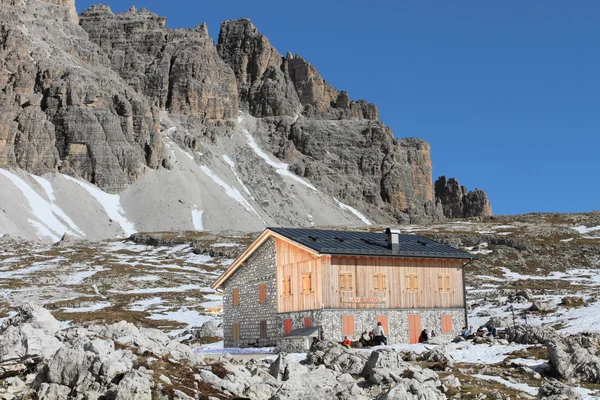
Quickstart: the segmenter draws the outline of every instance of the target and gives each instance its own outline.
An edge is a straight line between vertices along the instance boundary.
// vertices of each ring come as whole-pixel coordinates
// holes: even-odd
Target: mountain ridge
[[[401,223],[443,219],[445,210],[461,210],[450,217],[491,215],[488,198],[482,191],[472,192],[469,203],[452,196],[435,196],[430,149],[426,141],[414,138],[397,139],[391,130],[380,121],[376,104],[351,100],[347,92],[334,89],[319,74],[315,67],[298,55],[281,55],[248,19],[224,21],[216,46],[204,24],[192,29],[166,29],[166,19],[144,9],[114,14],[108,6],[98,5],[87,8],[75,22],[73,0],[25,1],[1,0],[0,22],[3,63],[0,70],[0,106],[5,111],[0,121],[0,168],[18,168],[37,175],[61,173],[81,178],[114,195],[153,175],[171,173],[172,180],[177,174],[174,146],[193,158],[197,168],[220,168],[225,156],[235,164],[236,177],[220,177],[250,202],[256,201],[275,224],[320,224],[332,222],[300,217],[295,209],[305,200],[295,200],[285,170],[314,185],[318,191],[361,212],[374,222]],[[250,142],[276,157],[278,169],[260,155],[257,160],[268,164],[256,174],[256,151],[249,151]],[[185,188],[190,193],[187,202],[209,194]],[[236,118],[246,115],[245,127]],[[448,203],[460,201],[460,207]],[[233,139],[240,134],[244,140]]]

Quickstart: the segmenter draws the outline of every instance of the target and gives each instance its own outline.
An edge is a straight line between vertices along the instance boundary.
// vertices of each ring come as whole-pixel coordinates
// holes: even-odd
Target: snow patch
[[[592,227],[588,227],[581,225],[583,226],[579,226],[573,227],[571,228],[582,234],[586,234],[591,232],[598,231],[600,230],[600,225],[598,226]]]
[[[372,225],[371,221],[367,218],[361,213],[357,210],[348,205],[344,204],[334,197],[334,200],[340,208],[346,211],[350,212],[360,219],[364,224],[368,225]]]
[[[236,169],[235,164],[227,155],[223,155],[222,157],[223,159],[229,166],[236,179],[241,186],[244,191],[254,200],[255,200],[248,188],[246,186],[241,179]]]
[[[63,312],[70,313],[75,313],[92,312],[101,310],[110,306],[111,306],[111,303],[107,302],[101,302],[88,307],[72,308],[63,308]]]
[[[202,231],[204,230],[203,226],[202,217],[204,211],[202,210],[195,209],[191,211],[192,215],[192,219],[195,230]]]
[[[480,374],[474,374],[473,376],[479,379],[490,381],[494,381],[511,388],[516,389],[534,396],[536,396],[538,392],[538,388],[535,388],[525,384],[517,383],[513,383],[507,380],[497,376],[486,375]]]
[[[106,193],[97,187],[86,182],[84,182],[67,175],[61,175],[64,177],[82,187],[100,203],[110,218],[118,223],[127,237],[137,232],[132,222],[129,221],[126,217],[120,201],[120,196],[116,194],[114,195]]]

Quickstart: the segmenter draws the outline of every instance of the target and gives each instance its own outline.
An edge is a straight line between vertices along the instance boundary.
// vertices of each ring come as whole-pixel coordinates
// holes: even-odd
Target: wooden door
[[[381,322],[382,327],[384,331],[384,334],[387,335],[388,333],[388,317],[386,316],[378,316],[376,317],[377,323]]]
[[[410,344],[415,344],[419,342],[419,340],[421,329],[421,322],[419,314],[412,314],[408,316],[409,336]]]

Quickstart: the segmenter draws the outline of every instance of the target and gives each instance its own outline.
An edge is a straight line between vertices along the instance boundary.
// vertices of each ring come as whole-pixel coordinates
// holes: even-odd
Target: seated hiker
[[[372,331],[373,335],[373,345],[387,344],[387,339],[384,335],[384,331],[381,322],[378,322],[376,326]]]
[[[467,327],[465,326],[463,327],[462,328],[460,334],[461,337],[465,338],[469,335],[469,331]]]
[[[431,329],[430,338],[434,338],[436,335],[433,329],[432,331]]]
[[[428,341],[429,337],[426,329],[423,329],[419,337],[419,343],[424,343]]]
[[[495,337],[497,333],[497,331],[494,325],[490,323],[487,327],[487,329],[489,333],[492,337]]]
[[[369,346],[369,347],[372,346],[372,338],[371,333],[369,333],[366,331],[364,331],[361,335],[359,341],[362,345],[366,347]]]
[[[344,341],[342,343],[345,347],[350,348],[352,347],[352,341],[347,337],[349,336],[345,336]]]

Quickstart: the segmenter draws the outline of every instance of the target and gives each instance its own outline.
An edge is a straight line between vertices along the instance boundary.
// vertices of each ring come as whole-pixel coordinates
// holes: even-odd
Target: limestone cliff
[[[203,24],[193,29],[167,29],[165,18],[143,9],[114,14],[108,6],[93,6],[77,17],[73,0],[0,0],[0,168],[18,167],[37,175],[56,171],[84,179],[111,193],[121,192],[151,172],[175,169],[174,145],[182,149],[196,165],[213,166],[230,151],[237,185],[277,223],[292,223],[315,214],[312,209],[304,215],[298,212],[297,197],[268,162],[265,166],[244,140],[250,140],[289,165],[289,170],[312,183],[321,194],[330,196],[359,210],[376,223],[409,222],[492,213],[488,203],[480,201],[481,195],[463,194],[459,201],[464,206],[451,206],[451,195],[434,193],[429,143],[415,138],[398,139],[380,119],[377,107],[363,100],[355,101],[326,82],[315,67],[298,55],[281,55],[248,19],[224,21],[216,47]],[[243,126],[235,117],[251,114]]]

